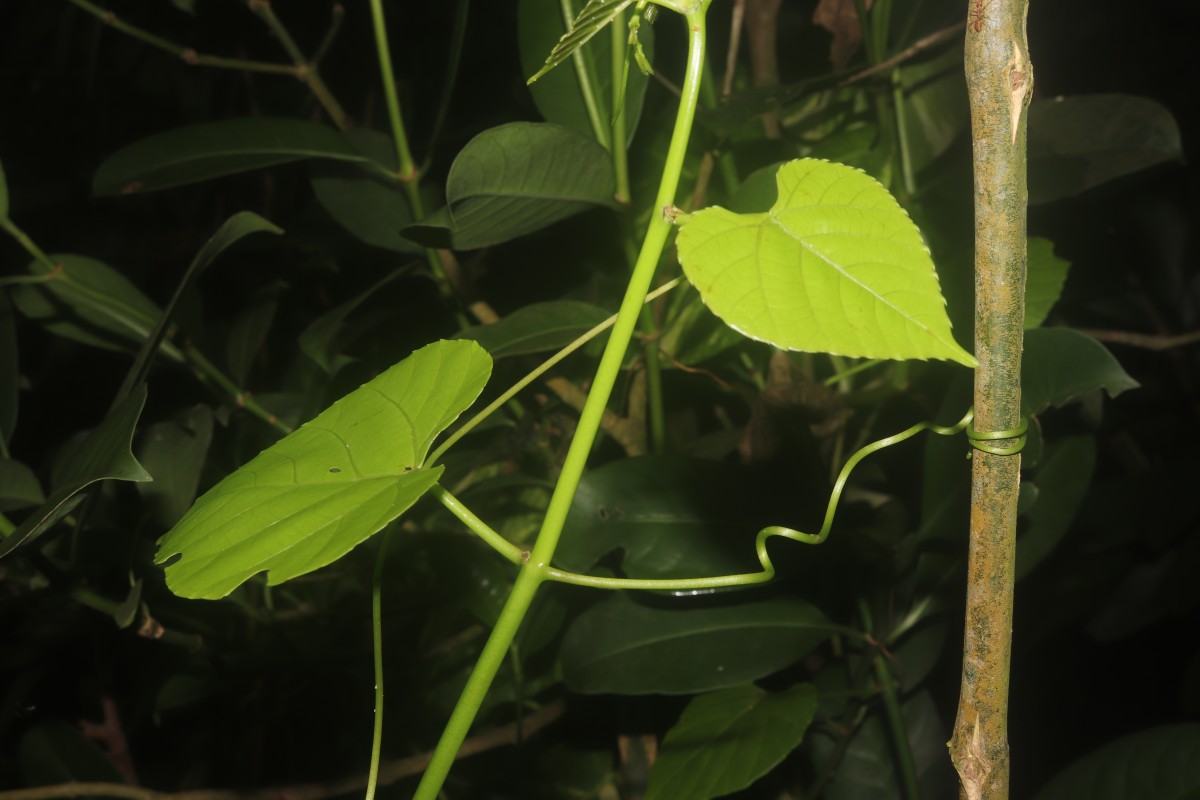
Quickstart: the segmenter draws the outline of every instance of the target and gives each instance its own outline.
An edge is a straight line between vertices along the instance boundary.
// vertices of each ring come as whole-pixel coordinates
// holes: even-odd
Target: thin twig
[[[1161,335],[1115,330],[1077,329],[1082,333],[1101,341],[1128,345],[1154,351],[1162,351],[1194,344],[1200,341],[1200,331],[1195,331],[1184,334],[1172,335]]]
[[[127,800],[320,800],[360,791],[366,786],[367,774],[363,774],[328,783],[279,786],[250,791],[222,790],[197,790],[178,792],[165,792],[119,783],[93,782],[73,782],[16,790],[0,791],[0,800],[45,800],[91,796],[123,798]],[[516,723],[466,739],[456,756],[460,759],[518,742]],[[388,785],[423,772],[433,754],[429,752],[387,762],[380,768],[379,786]],[[523,718],[521,728],[525,738],[556,720],[564,713],[564,704],[560,699]]]
[[[878,73],[885,72],[931,48],[958,35],[963,29],[965,23],[960,22],[942,29],[926,36],[904,50],[881,62],[854,74],[840,82],[837,86],[845,86],[858,82]]]

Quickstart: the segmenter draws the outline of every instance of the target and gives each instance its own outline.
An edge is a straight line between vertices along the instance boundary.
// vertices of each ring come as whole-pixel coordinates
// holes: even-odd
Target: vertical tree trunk
[[[1011,431],[1019,426],[1021,414],[1020,371],[1023,336],[1026,253],[1026,114],[1033,82],[1025,29],[1028,0],[968,0],[965,57],[971,111],[974,155],[976,310],[975,430],[979,432]],[[1009,797],[1009,751],[1007,728],[1017,498],[1020,480],[1020,456],[996,454],[974,450],[966,619],[961,691],[954,733],[949,744],[964,800],[998,800]],[[1015,444],[1015,439],[992,442],[1000,447]]]

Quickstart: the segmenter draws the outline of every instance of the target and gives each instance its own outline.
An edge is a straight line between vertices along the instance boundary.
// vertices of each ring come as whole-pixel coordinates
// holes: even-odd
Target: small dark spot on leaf
[[[328,469],[330,473],[340,473],[341,469],[336,467],[332,467]]]
[[[597,515],[601,521],[608,519],[608,509],[604,506],[599,506],[597,509]]]
[[[404,467],[404,471],[407,472],[411,471],[415,469],[413,466],[409,465]]]

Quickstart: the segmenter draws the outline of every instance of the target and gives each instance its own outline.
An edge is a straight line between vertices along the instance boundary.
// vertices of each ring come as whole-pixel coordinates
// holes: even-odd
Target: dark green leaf
[[[434,214],[405,230],[405,235],[423,243],[438,243],[437,236],[448,237],[453,249],[475,249],[509,241],[596,206],[612,206],[615,187],[613,168],[607,151],[589,137],[560,126],[546,123],[511,123],[485,131],[470,141],[454,160],[447,181],[447,212]]]
[[[93,181],[93,193],[102,196],[148,192],[204,181],[223,176],[304,159],[319,158],[358,162],[368,161],[334,129],[316,123],[284,118],[255,117],[234,119],[178,128],[150,136],[123,148],[104,161],[98,169]]]
[[[755,505],[748,499],[757,495],[753,479],[743,470],[720,462],[669,456],[653,456],[616,461],[588,472],[579,486],[556,555],[556,562],[574,571],[588,571],[606,554],[620,548],[624,552],[622,567],[627,576],[640,578],[695,577],[757,571],[754,546],[756,532],[771,521],[747,510]]]
[[[1035,100],[1029,109],[1028,138],[1030,203],[1043,203],[1075,195],[1120,177],[1169,161],[1183,161],[1183,153],[1179,128],[1170,111],[1158,102],[1142,96],[1115,94],[1092,95]]]
[[[278,308],[280,284],[276,283],[254,294],[230,324],[226,345],[226,357],[230,377],[239,386],[245,385],[254,360],[258,355],[266,340]]]
[[[10,537],[0,543],[0,558],[18,547],[34,539],[67,512],[67,504],[84,489],[94,483],[108,479],[138,482],[149,481],[153,479],[133,456],[130,447],[132,437],[146,399],[146,388],[142,384],[111,411],[105,419],[85,439],[77,451],[67,457],[66,467],[48,499],[22,522]]]
[[[1120,738],[1079,759],[1061,772],[1037,794],[1035,800],[1174,800],[1187,800],[1200,790],[1200,724],[1189,723],[1155,727]]]
[[[1037,468],[1034,481],[1038,490],[1037,498],[1027,516],[1028,526],[1017,542],[1016,575],[1018,579],[1027,575],[1056,547],[1071,525],[1087,493],[1095,466],[1096,448],[1093,438],[1089,436],[1077,436],[1049,444]]]
[[[593,129],[580,87],[578,71],[570,65],[562,69],[552,70],[529,86],[534,101],[546,121],[559,124],[593,137]],[[565,32],[561,3],[557,0],[520,0],[518,7],[518,37],[523,73],[529,75],[539,69],[547,55]],[[606,126],[612,121],[612,53],[611,36],[600,36],[581,52],[591,77],[590,86],[601,119]],[[625,129],[629,142],[633,139],[642,110],[644,97],[650,79],[635,66],[631,66],[624,96],[623,112],[626,120]],[[654,28],[643,24],[638,33],[646,56],[652,61],[654,52]],[[617,57],[624,58],[624,47]]]
[[[473,327],[461,332],[456,338],[472,339],[485,348],[493,358],[559,350],[610,316],[610,312],[592,304],[577,301],[564,300],[532,304],[519,309],[495,323]]]
[[[131,390],[133,386],[145,380],[155,353],[164,339],[167,329],[182,296],[189,287],[220,254],[243,238],[256,232],[283,233],[280,229],[253,212],[238,212],[227,219],[196,254],[163,312],[156,318],[154,327],[147,335],[133,363],[119,392],[119,397]]]
[[[140,578],[134,581],[126,598],[113,612],[114,621],[119,629],[126,629],[135,621],[141,598],[143,582]]]
[[[384,286],[404,273],[399,269],[391,272],[366,290],[315,319],[301,334],[298,341],[301,351],[310,357],[327,373],[332,375],[353,359],[338,352],[338,337],[348,316]]]
[[[811,750],[817,770],[836,769],[822,797],[828,800],[895,800],[903,795],[899,771],[895,766],[894,746],[880,711],[868,717],[852,734],[852,739],[841,761],[836,764],[829,762],[837,744],[827,735],[810,735]],[[953,771],[945,751],[947,735],[929,692],[921,691],[902,703],[901,710],[906,734],[916,770],[921,797],[930,798],[952,797]]]
[[[685,293],[686,297],[673,307],[678,309],[661,328],[659,340],[659,349],[670,355],[671,359],[684,365],[695,365],[724,353],[744,342],[744,337],[719,319],[705,306],[689,283],[675,291]]]
[[[567,631],[561,653],[564,678],[571,689],[583,693],[652,694],[685,694],[716,690],[764,677],[801,659],[832,633],[832,627],[821,612],[802,600],[787,598],[733,602],[727,605],[704,607],[683,598],[671,598],[659,607],[638,603],[622,592],[607,597],[578,617]]]
[[[541,69],[529,78],[528,83],[532,84],[570,56],[576,50],[611,23],[618,14],[635,1],[633,0],[589,0],[574,20],[571,28],[554,46]],[[542,13],[556,13],[552,6],[547,5]]]
[[[9,213],[9,194],[2,162],[0,162],[0,218],[7,218]]]
[[[1053,243],[1043,238],[1031,237],[1028,242],[1025,321],[1024,325],[1027,330],[1041,326],[1060,296],[1070,267],[1070,262],[1055,256],[1053,250]]]
[[[664,738],[652,770],[645,800],[671,800],[675,798],[706,800],[744,789],[781,762],[786,755],[799,745],[812,720],[817,704],[817,694],[812,684],[801,684],[782,692],[769,693],[753,685],[737,686],[693,699]]]
[[[155,478],[153,482],[138,485],[138,489],[155,524],[166,529],[177,523],[195,499],[202,469],[211,443],[213,423],[211,410],[207,406],[199,405],[192,408],[181,421],[166,421],[147,426],[140,438],[139,459]]]
[[[161,310],[126,278],[111,267],[89,257],[69,254],[51,254],[50,258],[59,266],[53,271],[37,260],[29,265],[30,272],[45,277],[44,283],[17,285],[13,290],[13,299],[18,309],[29,318],[39,321],[53,333],[81,343],[111,349],[126,348],[130,343],[141,344],[161,316]],[[167,344],[162,351],[177,361],[181,357],[176,348]]]
[[[320,415],[263,452],[208,491],[161,541],[155,562],[161,564],[179,553],[182,557],[166,568],[167,585],[180,596],[214,599],[223,597],[256,573],[267,571],[268,584],[275,585],[333,562],[403,513],[436,483],[443,469],[423,463],[434,439],[476,399],[491,372],[490,358],[476,343],[440,341],[423,348],[332,405]]]
[[[123,783],[124,779],[99,747],[85,738],[78,726],[63,721],[47,721],[34,726],[24,733],[17,748],[21,774],[26,786],[52,785],[76,781],[97,781]]]
[[[10,442],[17,423],[19,404],[19,354],[17,343],[16,323],[12,305],[6,293],[0,293],[0,441],[6,445]]]
[[[1027,414],[1037,414],[1051,406],[1060,407],[1087,392],[1104,388],[1111,398],[1138,386],[1103,345],[1085,334],[1066,328],[1040,328],[1026,331],[1024,352],[1022,358],[1022,402]]]
[[[321,160],[313,163],[310,168],[310,178],[316,199],[339,224],[355,237],[368,244],[397,252],[418,253],[421,248],[399,234],[401,230],[415,221],[409,203],[400,181],[377,169],[355,164]],[[375,163],[390,166],[396,162],[389,137],[379,132],[363,129],[345,135],[360,151]]]
[[[40,483],[32,470],[21,462],[5,458],[0,460],[0,511],[8,511],[40,505],[45,499]]]
[[[904,104],[903,120],[907,131],[906,141],[913,171],[919,172],[948,150],[969,124],[966,88],[962,49],[955,46],[932,58],[903,66],[896,70]]]

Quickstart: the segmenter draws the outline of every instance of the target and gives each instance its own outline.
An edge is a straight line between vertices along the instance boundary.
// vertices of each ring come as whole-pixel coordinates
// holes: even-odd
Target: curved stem
[[[673,205],[695,113],[706,40],[704,14],[710,0],[699,0],[686,16],[689,33],[688,63],[683,91],[651,221],[639,257],[566,458],[530,559],[521,569],[511,593],[448,722],[430,764],[417,789],[414,800],[436,800],[455,757],[539,587],[546,577],[543,568],[549,565],[562,532],[565,520],[633,333],[654,272],[672,226],[660,209]]]
[[[582,48],[576,48],[571,55],[573,65],[580,88],[580,96],[584,104],[596,140],[607,149],[610,147],[610,131],[605,124],[594,90],[595,80],[589,53]],[[559,0],[565,31],[571,31],[575,16],[571,0]]]

